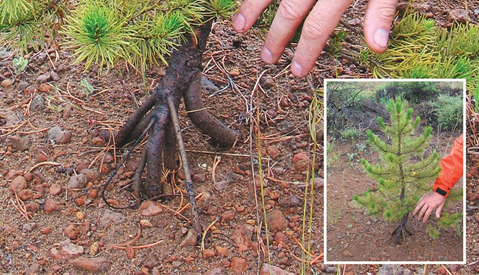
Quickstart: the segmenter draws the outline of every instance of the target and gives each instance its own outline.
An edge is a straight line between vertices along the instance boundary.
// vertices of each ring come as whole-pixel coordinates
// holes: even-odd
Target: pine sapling
[[[367,175],[379,183],[375,192],[369,190],[361,195],[354,195],[354,201],[367,208],[370,215],[381,215],[387,221],[401,221],[392,234],[397,244],[406,237],[406,233],[412,235],[406,226],[409,213],[413,211],[415,205],[421,196],[432,189],[430,184],[436,179],[440,171],[440,157],[436,151],[426,157],[425,150],[432,135],[432,127],[426,127],[421,135],[417,134],[420,120],[419,116],[412,120],[413,108],[407,108],[408,102],[398,97],[394,100],[390,100],[387,105],[387,109],[390,113],[390,122],[387,126],[381,117],[376,118],[384,135],[383,139],[369,130],[367,132],[368,142],[379,155],[382,162],[376,165],[372,165],[363,158],[362,163]]]

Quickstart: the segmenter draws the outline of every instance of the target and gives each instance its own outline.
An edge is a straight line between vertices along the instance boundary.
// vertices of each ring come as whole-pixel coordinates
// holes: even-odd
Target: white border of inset
[[[466,143],[463,142],[463,222],[463,261],[426,261],[422,262],[408,261],[328,261],[327,258],[327,219],[327,184],[328,186],[327,149],[324,152],[324,192],[323,219],[324,253],[324,264],[421,264],[459,264],[461,265],[466,264],[467,259],[466,256],[466,234],[467,230],[466,225],[466,149]],[[328,138],[327,134],[328,130],[327,115],[328,82],[458,82],[463,84],[463,138],[465,142],[466,135],[466,79],[324,79],[324,115],[325,119],[324,130],[324,141],[327,145]]]

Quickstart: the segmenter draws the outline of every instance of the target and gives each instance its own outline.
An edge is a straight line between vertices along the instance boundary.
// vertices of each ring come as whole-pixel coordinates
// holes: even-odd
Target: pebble
[[[30,106],[30,112],[33,113],[40,112],[44,110],[45,108],[45,102],[42,96],[38,94],[36,94],[32,100]]]
[[[272,158],[276,160],[281,154],[281,152],[276,145],[270,145],[272,146],[268,146],[266,150],[267,150],[267,154]]]
[[[251,245],[252,243],[252,239],[254,230],[254,226],[248,224],[244,224],[235,228],[233,236],[233,240],[237,246],[240,252],[246,251]]]
[[[26,188],[27,188],[27,183],[26,179],[22,176],[18,176],[13,179],[9,186],[9,190],[15,193],[19,193],[22,190]]]
[[[267,217],[266,218],[268,225],[269,230],[273,232],[279,231],[283,230],[287,228],[288,222],[280,210],[275,209],[267,213]]]
[[[40,229],[40,232],[45,235],[49,235],[47,234],[51,233],[51,227],[47,227],[49,226],[45,227],[44,227]]]
[[[65,144],[69,142],[71,138],[71,132],[67,130],[66,131],[62,130],[62,128],[58,126],[53,126],[48,132],[48,139],[54,141],[59,144]]]
[[[384,264],[379,269],[377,275],[391,275],[398,274],[407,275],[411,275],[414,273],[408,269],[405,268],[398,265]]]
[[[83,174],[77,174],[79,175],[75,175],[70,178],[67,184],[67,189],[71,191],[71,190],[76,189],[80,189],[85,188],[88,181],[87,177]]]
[[[26,223],[22,225],[22,227],[23,231],[30,232],[34,230],[37,226],[37,224],[35,223]]]
[[[70,224],[65,228],[64,232],[65,236],[67,236],[69,239],[74,240],[78,238],[80,234],[80,230],[78,226],[75,224]]]
[[[99,249],[100,249],[99,244],[98,242],[94,242],[90,247],[89,250],[90,255],[94,256],[98,253]]]
[[[201,85],[204,90],[211,92],[215,92],[219,90],[219,88],[211,81],[206,77],[205,76],[201,76]]]
[[[311,165],[311,161],[307,153],[305,152],[301,152],[294,155],[292,161],[294,169],[299,172],[304,172],[308,170],[309,169]]]
[[[1,86],[5,88],[11,87],[13,83],[11,79],[5,79],[1,82]]]
[[[61,186],[55,183],[51,185],[49,189],[49,194],[53,195],[54,196],[58,195],[60,194],[62,190]]]
[[[274,78],[270,75],[263,75],[263,76],[260,80],[260,85],[265,89],[269,89],[275,86],[275,82]]]
[[[24,81],[20,81],[18,84],[18,87],[17,87],[19,91],[24,91],[25,88],[28,87],[29,83],[28,85],[28,82]]]
[[[21,152],[28,150],[31,146],[32,145],[32,141],[30,139],[16,136],[11,136],[13,137],[10,137],[7,143],[10,146],[14,149]]]
[[[156,266],[158,266],[159,263],[153,252],[149,252],[145,257],[143,261],[143,265],[147,268],[150,269]]]
[[[282,197],[278,200],[278,204],[283,207],[295,207],[302,206],[303,204],[303,200],[299,197],[295,195],[293,195],[286,197]]]
[[[70,239],[67,239],[54,247],[50,249],[50,255],[54,260],[63,259],[69,259],[80,255],[84,253],[84,251],[83,247],[72,243]]]
[[[337,273],[337,267],[335,266],[327,266],[325,272],[328,273]]]
[[[317,188],[323,188],[324,186],[324,179],[320,177],[315,177],[314,182],[314,186]]]
[[[353,18],[355,19],[351,19],[347,21],[347,24],[353,26],[355,26],[361,23],[361,20],[357,18]]]
[[[60,79],[59,75],[54,71],[51,71],[50,74],[51,79],[54,81],[59,81]]]
[[[36,86],[30,85],[24,88],[26,89],[23,89],[23,93],[27,95],[29,95],[37,92],[37,90]]]
[[[204,259],[208,259],[214,257],[215,255],[215,250],[210,248],[209,249],[205,249],[203,252],[203,257]]]
[[[197,240],[198,235],[195,229],[191,228],[192,229],[189,229],[187,234],[183,241],[181,242],[180,247],[192,246],[190,247],[196,246]]]
[[[194,183],[204,183],[206,179],[206,178],[205,174],[201,173],[193,175],[192,179]]]
[[[283,243],[284,244],[288,244],[289,240],[287,236],[283,233],[280,231],[278,232],[276,232],[274,239],[277,244]]]
[[[36,212],[40,210],[40,204],[39,204],[35,202],[28,202],[30,203],[26,204],[26,210],[30,212]]]
[[[163,212],[163,208],[157,205],[152,201],[146,201],[142,203],[139,208],[139,211],[142,216],[152,216],[157,215]]]
[[[248,268],[246,260],[242,258],[238,257],[233,257],[231,260],[231,269],[237,274],[243,274],[247,269]]]
[[[84,271],[96,273],[104,273],[110,271],[112,265],[111,261],[104,257],[92,258],[83,257],[79,257],[71,261],[72,266],[73,266],[77,269]]]
[[[279,190],[274,190],[270,192],[269,196],[271,200],[275,200],[279,198],[281,194]]]
[[[42,74],[37,77],[37,81],[41,83],[44,83],[50,80],[51,79],[51,75],[50,72],[49,72]]]
[[[225,274],[220,267],[214,267],[209,269],[203,274],[206,275],[221,275]]]
[[[101,218],[100,217],[100,222],[102,226],[106,226],[107,225],[111,222],[115,224],[119,224],[124,222],[126,218],[125,217],[123,214],[115,212],[109,209],[105,209],[105,210]]]
[[[228,257],[229,251],[228,253],[228,249],[217,245],[216,247],[215,245],[215,251],[218,256],[227,257]]]
[[[38,87],[38,91],[41,92],[46,93],[50,91],[52,87],[53,86],[49,86],[51,85],[45,83],[41,83]]]
[[[86,176],[88,181],[93,182],[98,181],[100,178],[100,171],[99,173],[98,169],[83,169],[80,173]]]
[[[261,271],[258,273],[261,275],[268,275],[272,274],[277,275],[294,275],[294,273],[289,272],[282,269],[276,266],[270,265],[266,263],[264,263],[262,267],[261,265]]]
[[[451,22],[455,21],[459,23],[466,23],[466,10],[463,8],[457,8],[459,9],[454,9],[449,11],[448,14],[448,21]]]
[[[226,211],[222,214],[221,219],[222,222],[228,222],[233,220],[235,216],[235,212],[230,210]]]
[[[56,201],[51,199],[47,199],[45,202],[44,206],[44,210],[46,214],[53,212],[53,211],[57,211],[59,210],[59,206],[57,202]]]
[[[28,189],[24,189],[19,192],[18,191],[18,196],[22,201],[26,201],[32,198],[34,194],[33,191],[34,190]]]

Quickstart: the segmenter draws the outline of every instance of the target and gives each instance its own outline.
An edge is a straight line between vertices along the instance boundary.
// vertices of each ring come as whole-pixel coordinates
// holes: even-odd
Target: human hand
[[[422,222],[426,222],[434,209],[437,208],[436,213],[436,217],[439,218],[443,207],[445,203],[446,199],[444,196],[434,191],[431,192],[421,197],[417,203],[413,213],[412,212],[413,217],[419,210],[421,210],[418,216],[418,220],[420,220],[423,215],[424,217]]]
[[[279,59],[287,44],[295,33],[303,20],[304,22],[301,35],[291,65],[291,72],[298,77],[304,77],[312,69],[328,38],[338,24],[344,12],[354,0],[338,0],[334,1],[320,0],[283,0],[280,4],[264,44],[261,54],[263,61],[270,64],[275,62]],[[397,0],[369,0],[363,26],[365,39],[370,49],[376,52],[384,52],[387,47],[390,27],[396,10]],[[273,0],[244,0],[238,11],[233,18],[233,29],[237,32],[242,33],[250,29],[264,9],[270,4]]]

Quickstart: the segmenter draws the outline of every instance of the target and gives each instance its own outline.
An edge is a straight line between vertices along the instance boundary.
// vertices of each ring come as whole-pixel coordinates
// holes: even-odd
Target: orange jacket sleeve
[[[449,155],[446,156],[440,161],[441,171],[433,186],[433,190],[447,198],[451,189],[463,175],[463,135],[456,139],[453,147]]]

